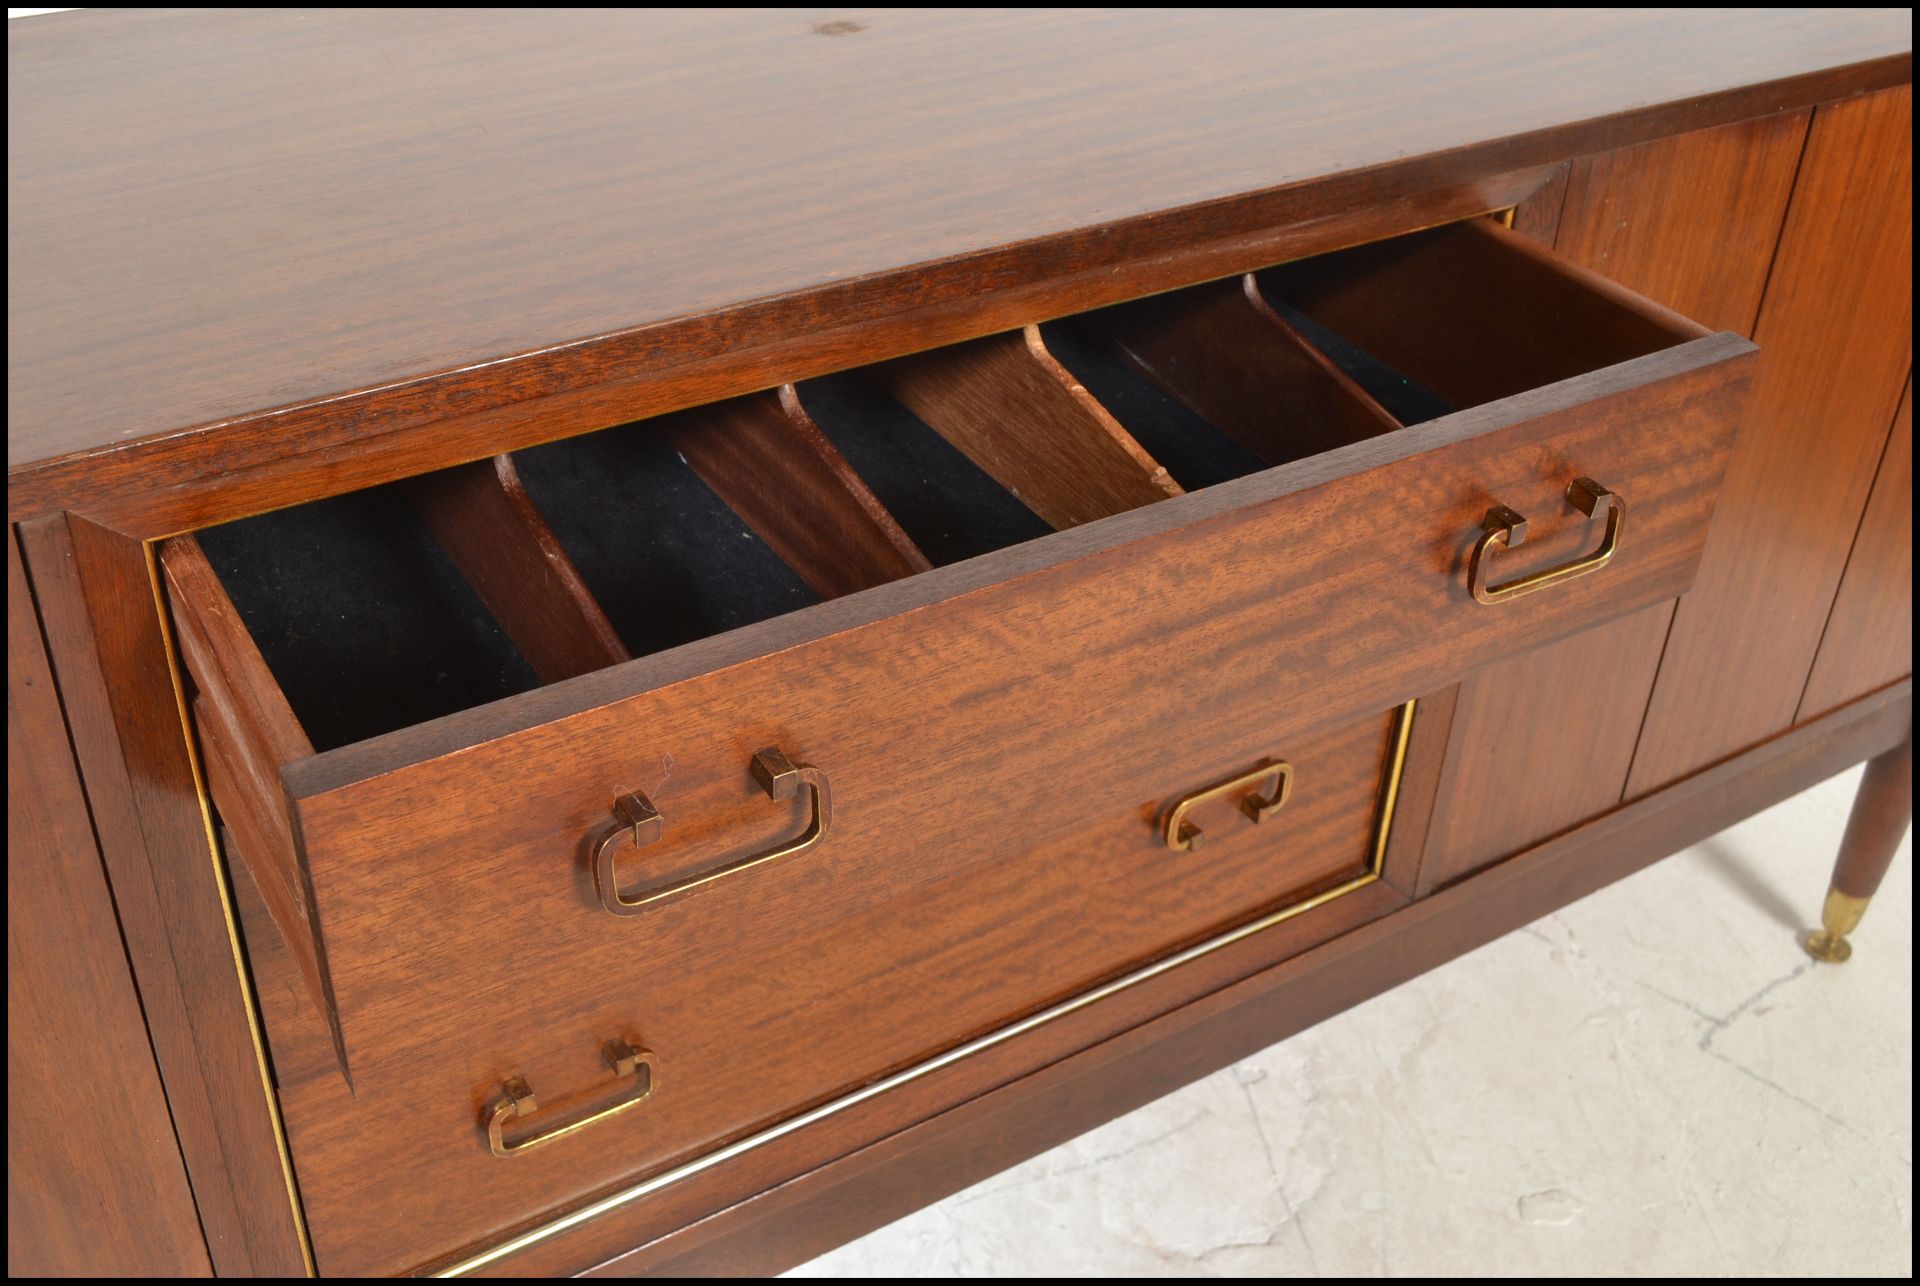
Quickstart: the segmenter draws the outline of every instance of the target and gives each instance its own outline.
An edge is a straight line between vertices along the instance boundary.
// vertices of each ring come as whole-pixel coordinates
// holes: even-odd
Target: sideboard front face
[[[136,1117],[149,1206],[109,1200],[98,1219],[141,1232],[96,1248],[10,1177],[14,1216],[51,1231],[9,1248],[15,1270],[335,1274],[770,1271],[846,1239],[1365,998],[1903,739],[1911,722],[1911,91],[1897,38],[1837,23],[1831,62],[1651,110],[1392,164],[1364,182],[1329,167],[1322,199],[1244,174],[1214,211],[996,255],[957,294],[933,264],[886,286],[727,311],[679,339],[607,338],[575,371],[460,368],[234,422],[191,434],[14,465],[9,757],[45,767],[13,786],[15,887],[85,907],[72,935],[20,939],[11,977],[44,979],[9,1015],[12,1045],[54,988],[87,1021],[144,1028],[118,1109]],[[86,1185],[97,1094],[61,1076],[92,1028],[36,1020],[34,1075],[66,1087],[36,1119],[28,1170]],[[698,31],[695,79],[755,47],[747,19],[657,17]],[[1004,18],[965,37],[1046,42],[1124,18]],[[34,244],[55,245],[34,195],[60,192],[37,150],[13,168]],[[601,285],[524,279],[527,321],[594,300]],[[588,31],[564,18],[521,56],[537,81]],[[484,133],[436,140],[414,169],[491,156]],[[52,356],[16,369],[18,404],[44,416]],[[957,18],[898,14],[871,26],[933,39]],[[273,57],[287,20],[223,19]],[[227,334],[236,391],[268,377]],[[210,385],[159,381],[154,396],[185,406]],[[475,17],[471,58],[507,58]],[[19,39],[13,58],[37,75],[49,53]],[[25,288],[14,327],[53,304]]]

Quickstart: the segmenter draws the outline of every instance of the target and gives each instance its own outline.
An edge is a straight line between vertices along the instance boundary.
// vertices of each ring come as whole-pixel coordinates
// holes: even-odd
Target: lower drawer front
[[[496,1234],[504,1224],[564,1206],[620,1177],[657,1171],[1040,1012],[1069,1007],[1092,990],[1241,927],[1305,915],[1377,878],[1412,705],[1301,738],[1285,731],[1283,692],[1250,695],[1268,726],[1207,748],[1166,798],[1141,797],[1129,811],[1085,816],[1025,850],[951,874],[889,881],[888,870],[941,865],[907,833],[881,848],[813,852],[804,888],[761,899],[747,883],[630,918],[582,911],[596,939],[562,964],[576,986],[474,998],[463,1040],[438,1042],[401,1060],[363,1060],[352,1092],[323,1064],[287,1096],[303,1191],[323,1272],[394,1272]],[[543,955],[541,943],[503,929],[493,940],[509,974],[516,954]],[[635,1065],[615,1065],[615,1040],[629,1043]]]

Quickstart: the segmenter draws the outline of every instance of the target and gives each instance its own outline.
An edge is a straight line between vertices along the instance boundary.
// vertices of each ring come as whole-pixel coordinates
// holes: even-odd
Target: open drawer
[[[1285,920],[1380,877],[1409,700],[1477,664],[1684,593],[1696,568],[1750,372],[1750,343],[1705,331],[1481,219],[589,436],[168,542],[161,554],[213,798],[302,976],[331,1057],[302,1078],[285,1059],[281,1094],[323,1271],[395,1271],[468,1246],[490,1230],[700,1155],[1061,1007],[1197,945]],[[458,1194],[427,1207],[366,1199],[383,1182]]]

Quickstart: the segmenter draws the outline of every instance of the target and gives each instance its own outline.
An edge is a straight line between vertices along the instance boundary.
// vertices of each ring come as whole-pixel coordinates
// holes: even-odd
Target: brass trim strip
[[[620,1190],[529,1231],[430,1273],[435,1278],[465,1276],[645,1197],[922,1078],[1237,943],[1378,881],[1381,875],[1416,703],[1410,700],[1399,708],[1370,867],[1363,875],[1228,930],[801,1113]]]
[[[1383,793],[1380,818],[1375,834],[1371,869],[1376,878],[1383,875],[1392,826],[1396,811],[1417,700],[1411,699],[1399,708],[1389,768]]]
[[[158,566],[156,537],[142,544],[184,742],[219,895],[233,962],[243,997],[263,1095],[269,1111],[287,1195],[307,1277],[317,1277],[317,1267],[292,1164],[286,1129],[269,1069],[256,990],[246,963],[229,878],[213,822],[209,791],[182,678],[182,666]]]

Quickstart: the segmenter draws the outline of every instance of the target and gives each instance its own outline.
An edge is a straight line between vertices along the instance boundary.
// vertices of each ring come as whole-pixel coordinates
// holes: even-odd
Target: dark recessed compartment
[[[1141,371],[1096,319],[1069,318],[1040,326],[1049,350],[1167,471],[1184,490],[1196,490],[1267,468],[1268,462],[1212,425]]]
[[[660,422],[643,422],[519,452],[513,458],[530,497],[547,520],[589,590],[632,656],[647,655],[818,603],[822,598],[697,473]],[[780,485],[769,461],[767,485]]]
[[[1163,294],[597,432],[177,538],[168,559],[197,603],[206,644],[240,669],[268,671],[286,698],[267,722],[291,745],[327,750],[564,680],[1278,466],[1292,465],[1441,415],[1661,349],[1689,328],[1482,219]],[[248,737],[245,709],[227,710],[235,738]]]
[[[1677,335],[1704,334],[1700,326],[1633,295],[1609,280],[1557,259],[1545,248],[1483,220],[1472,220],[1270,268],[1256,275],[1259,291],[1285,316],[1305,319],[1331,351],[1348,357],[1385,402],[1396,398],[1396,387],[1417,399],[1405,418],[1423,419],[1438,408],[1466,408],[1498,400],[1669,348]]]
[[[1309,457],[1403,427],[1361,385],[1270,305],[1250,276],[1225,279],[1078,316],[1047,327],[1060,357],[1189,488],[1196,488]]]
[[[197,533],[198,543],[316,750],[326,750],[538,687],[538,677],[430,532],[403,484],[359,492],[254,517]]]
[[[1451,413],[1460,408],[1304,313],[1262,289],[1262,298],[1280,318],[1400,425],[1410,427]]]
[[[858,372],[806,381],[796,392],[814,421],[934,566],[946,565],[1043,536],[1053,529],[963,452],[892,397],[878,381]]]

